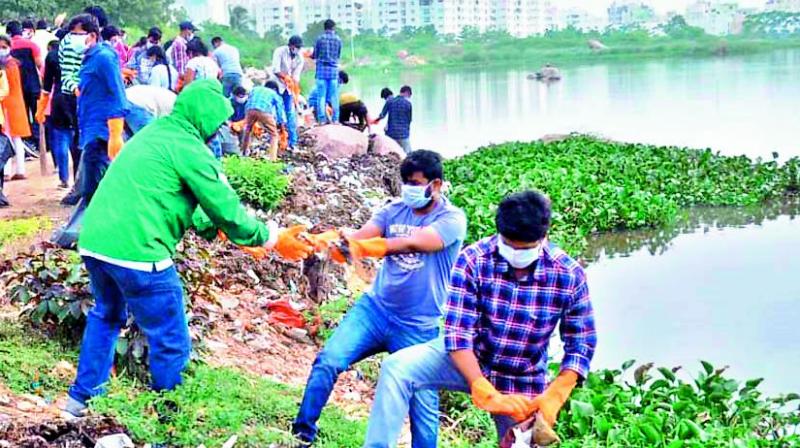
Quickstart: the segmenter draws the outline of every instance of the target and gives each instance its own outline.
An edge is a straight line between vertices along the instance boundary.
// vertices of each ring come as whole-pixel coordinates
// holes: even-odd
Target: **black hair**
[[[102,7],[96,5],[94,6],[90,6],[85,8],[83,12],[92,16],[96,19],[98,24],[100,28],[105,28],[108,24],[108,19],[106,13]]]
[[[332,30],[334,29],[336,25],[334,21],[331,19],[326,19],[324,23],[324,30],[329,31],[327,30]]]
[[[244,95],[247,94],[247,90],[243,87],[239,85],[237,85],[233,90],[232,92],[234,96]]]
[[[276,81],[272,80],[269,80],[265,82],[264,86],[267,88],[272,89],[277,92],[279,89],[279,87]]]
[[[343,71],[339,71],[338,75],[338,79],[340,84],[348,84],[349,82],[349,77],[348,73],[342,70]]]
[[[380,93],[381,99],[385,100],[390,97],[393,96],[393,93],[391,89],[387,87],[384,87],[381,91]]]
[[[301,36],[297,35],[292,35],[288,41],[288,45],[297,47],[299,48],[303,46],[303,41]]]
[[[199,38],[195,38],[188,42],[187,47],[187,52],[191,53],[195,56],[208,56],[208,49],[204,42]]]
[[[60,40],[64,38],[69,32],[69,30],[65,28],[62,27],[55,31],[55,36]]]
[[[400,92],[401,94],[406,93],[410,95],[412,94],[412,90],[410,86],[406,85],[405,85],[401,87]]]
[[[146,36],[141,36],[133,46],[133,48],[136,48],[145,47],[148,41]]]
[[[551,221],[551,204],[549,199],[543,194],[536,191],[525,191],[509,195],[500,202],[496,214],[496,227],[499,234],[513,241],[528,242],[540,241],[547,234]]]
[[[46,20],[42,19],[41,19],[37,21],[36,28],[38,30],[45,30],[48,28],[48,24]]]
[[[34,29],[35,27],[34,22],[31,20],[26,20],[22,21],[21,25],[23,29]]]
[[[99,33],[99,28],[97,20],[95,17],[89,14],[79,14],[71,19],[68,26],[68,30],[71,31],[79,25],[85,33]]]
[[[53,51],[49,49],[58,49],[60,42],[58,39],[54,39],[54,40],[49,41],[47,45],[48,51]]]
[[[11,37],[17,36],[22,34],[22,27],[19,21],[13,20],[6,23],[6,33]]]
[[[155,40],[160,41],[162,37],[162,31],[157,27],[153,27],[149,29],[147,37],[157,39]]]
[[[145,55],[149,58],[155,56],[156,60],[155,65],[164,64],[166,65],[167,63],[166,53],[165,53],[164,49],[159,46],[154,46],[147,50]]]
[[[409,180],[415,172],[422,172],[426,179],[430,181],[438,179],[444,179],[443,168],[443,160],[441,155],[436,152],[428,150],[415,150],[408,154],[401,164],[400,169],[401,178],[405,182]]]
[[[116,26],[110,25],[103,28],[101,32],[101,38],[105,41],[110,41],[114,37],[120,35],[120,30]]]
[[[218,43],[222,43],[223,41],[222,37],[218,36],[216,36],[211,39],[212,46]]]

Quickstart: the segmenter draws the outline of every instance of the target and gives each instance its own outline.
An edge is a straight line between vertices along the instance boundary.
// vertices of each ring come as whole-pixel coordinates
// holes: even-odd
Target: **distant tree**
[[[52,20],[58,13],[65,12],[69,15],[76,14],[88,6],[97,5],[103,7],[107,13],[111,22],[121,26],[134,26],[145,29],[151,26],[166,23],[173,19],[173,9],[174,0],[0,0],[0,18],[7,20],[25,17],[42,17]]]
[[[284,29],[279,26],[273,26],[270,30],[264,33],[263,38],[266,42],[272,45],[277,46],[281,46],[286,44],[287,39],[285,38]]]
[[[254,22],[250,16],[248,10],[242,6],[236,6],[229,9],[229,25],[232,29],[246,34],[254,32]]]
[[[680,15],[674,16],[667,22],[660,27],[663,32],[667,35],[674,38],[695,38],[706,34],[702,28],[690,26],[686,21],[684,17]]]

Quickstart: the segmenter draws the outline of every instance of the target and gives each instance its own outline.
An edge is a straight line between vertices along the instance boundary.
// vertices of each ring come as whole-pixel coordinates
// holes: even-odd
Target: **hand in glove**
[[[273,249],[285,259],[291,261],[301,260],[310,257],[314,252],[314,247],[310,243],[299,235],[306,231],[306,226],[299,225],[280,231],[278,239]]]
[[[578,377],[577,373],[571,370],[564,370],[559,375],[547,388],[543,393],[535,398],[528,409],[527,415],[530,415],[538,411],[542,416],[546,423],[552,427],[555,425],[556,419],[559,412],[569,397],[577,383]]]
[[[43,124],[46,118],[45,115],[45,111],[49,102],[50,98],[50,94],[46,92],[42,92],[37,102],[37,107],[35,117],[35,121],[39,124]]]
[[[485,377],[481,377],[473,382],[471,386],[471,394],[473,403],[479,408],[495,415],[502,415],[512,417],[515,421],[520,422],[524,421],[530,414],[528,410],[532,405],[532,400],[524,396],[515,394],[500,394],[495,388]]]
[[[318,234],[309,234],[308,237],[309,240],[313,245],[316,252],[321,252],[326,250],[330,248],[332,244],[342,239],[340,232],[336,230],[331,230]]]
[[[108,120],[109,135],[108,146],[108,157],[112,160],[118,155],[122,148],[124,142],[123,141],[122,134],[124,123],[124,118],[113,118]]]
[[[384,238],[378,237],[362,240],[347,239],[347,244],[350,251],[350,255],[354,258],[358,259],[365,258],[382,258],[386,256],[387,252],[387,240]],[[347,258],[338,247],[331,248],[331,258],[335,261],[342,264],[347,263]]]

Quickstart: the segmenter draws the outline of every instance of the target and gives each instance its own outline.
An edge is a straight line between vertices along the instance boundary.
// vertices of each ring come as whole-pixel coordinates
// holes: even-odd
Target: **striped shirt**
[[[532,269],[524,279],[518,279],[507,261],[500,256],[497,249],[498,235],[482,240],[466,248],[460,255],[451,273],[448,306],[445,321],[445,343],[448,351],[473,350],[480,363],[483,373],[500,392],[536,396],[545,390],[549,342],[558,325],[565,352],[560,368],[572,370],[585,379],[596,345],[595,323],[586,278],[582,267],[562,250],[551,243],[546,243]]]
[[[67,34],[60,43],[58,56],[61,69],[61,92],[72,95],[78,87],[79,83],[79,76],[84,54],[78,50],[76,43],[85,41],[85,36]]]

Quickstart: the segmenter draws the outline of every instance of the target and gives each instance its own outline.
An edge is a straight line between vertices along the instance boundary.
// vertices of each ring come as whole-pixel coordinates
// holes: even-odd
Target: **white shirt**
[[[286,86],[277,76],[278,73],[286,73],[299,84],[301,75],[304,67],[304,58],[299,52],[292,58],[288,45],[276,48],[273,53],[272,68],[279,86],[280,93],[282,93],[286,90]]]
[[[193,58],[188,61],[186,68],[191,69],[194,73],[194,80],[211,79],[219,79],[220,70],[219,66],[215,60],[206,56],[199,56]]]
[[[156,86],[146,85],[135,85],[126,89],[126,96],[128,100],[135,105],[143,108],[152,114],[155,118],[159,118],[172,112],[177,95],[173,92],[165,88]]]
[[[56,36],[52,33],[46,30],[40,30],[36,30],[31,40],[39,47],[41,56],[43,61],[45,59],[48,52],[48,44],[54,40],[58,40]]]
[[[150,74],[149,85],[163,88],[175,91],[177,87],[179,75],[176,69],[170,65],[160,64],[154,67],[153,67]]]

